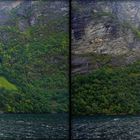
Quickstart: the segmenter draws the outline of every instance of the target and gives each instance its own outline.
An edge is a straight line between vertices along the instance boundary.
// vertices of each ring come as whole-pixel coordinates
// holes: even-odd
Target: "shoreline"
[[[102,116],[107,117],[112,117],[119,116],[117,117],[130,116],[140,116],[140,114],[88,114],[90,115],[86,114],[88,115],[84,115],[80,114],[82,115],[72,115],[72,118],[83,117],[104,117]]]
[[[59,112],[53,113],[46,113],[48,112],[44,113],[38,113],[32,112],[33,113],[28,112],[24,113],[19,112],[21,113],[17,112],[13,113],[14,112],[1,112],[0,115],[5,114],[24,114],[22,115],[30,114],[34,114],[38,115],[43,114],[41,115],[46,114],[51,115],[55,114],[53,115],[58,114],[70,114],[67,112],[61,112],[57,113]]]

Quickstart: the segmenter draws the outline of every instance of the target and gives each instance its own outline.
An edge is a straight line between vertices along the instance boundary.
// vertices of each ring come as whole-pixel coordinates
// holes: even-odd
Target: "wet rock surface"
[[[84,139],[101,140],[139,140],[140,138],[140,117],[138,116],[101,116],[91,117],[86,116],[88,117],[78,117],[73,119],[72,124],[72,135],[73,139]]]

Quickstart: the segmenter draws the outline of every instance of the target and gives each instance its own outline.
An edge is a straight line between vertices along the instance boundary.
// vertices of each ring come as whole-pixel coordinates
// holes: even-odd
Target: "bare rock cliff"
[[[126,65],[134,62],[140,59],[140,15],[140,2],[136,1],[129,1],[125,2],[117,1],[111,2],[113,1],[101,1],[99,2],[95,0],[91,1],[89,0],[88,2],[80,1],[73,1],[72,24],[72,40],[73,38],[72,45],[72,59],[73,73],[86,73],[103,66],[104,65],[108,65],[117,66]]]

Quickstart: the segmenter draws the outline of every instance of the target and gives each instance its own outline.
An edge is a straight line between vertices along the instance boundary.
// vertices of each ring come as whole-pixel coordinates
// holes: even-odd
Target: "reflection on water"
[[[140,116],[93,116],[87,116],[83,117],[83,116],[81,117],[77,117],[73,119],[72,124],[72,135],[73,139],[84,139],[101,140],[140,140]]]
[[[3,139],[8,139],[12,138],[17,140],[20,139],[68,139],[68,114],[0,114],[0,140]]]

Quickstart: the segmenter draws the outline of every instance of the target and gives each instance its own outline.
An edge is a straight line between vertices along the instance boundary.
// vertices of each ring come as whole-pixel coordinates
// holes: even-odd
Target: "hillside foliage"
[[[127,66],[121,67],[104,67],[97,70],[89,74],[81,75],[74,76],[72,79],[72,111],[74,115],[104,114],[136,114],[140,113],[140,62],[136,62],[136,63]]]
[[[0,76],[0,110],[6,112],[18,112],[22,113],[29,112],[41,113],[48,112],[68,112],[68,41],[68,33],[62,30],[59,30],[54,27],[60,28],[56,21],[51,21],[47,24],[41,24],[28,27],[24,32],[19,30],[19,28],[15,26],[8,26],[0,28]]]

